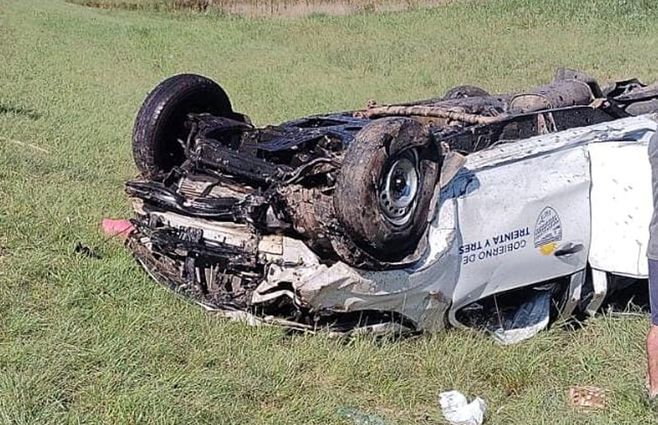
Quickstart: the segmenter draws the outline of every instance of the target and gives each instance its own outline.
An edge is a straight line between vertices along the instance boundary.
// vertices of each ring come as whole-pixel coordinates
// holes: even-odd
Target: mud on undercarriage
[[[460,170],[464,156],[519,140],[577,127],[584,127],[658,109],[658,88],[631,79],[602,90],[594,80],[582,73],[561,70],[553,82],[526,93],[493,96],[478,88],[465,86],[454,89],[441,98],[396,105],[371,105],[365,110],[314,116],[262,128],[254,127],[247,116],[234,112],[224,89],[204,77],[185,74],[167,79],[150,93],[137,116],[133,137],[134,156],[142,177],[125,184],[136,213],[128,245],[144,268],[159,282],[182,295],[224,315],[312,330],[324,328],[340,331],[357,329],[438,330],[445,325],[445,306],[421,318],[403,314],[402,304],[417,302],[392,292],[383,302],[368,296],[384,290],[367,275],[379,271],[389,275],[388,291],[428,252],[428,226],[434,215],[441,188]],[[451,304],[439,290],[429,296],[438,306]]]

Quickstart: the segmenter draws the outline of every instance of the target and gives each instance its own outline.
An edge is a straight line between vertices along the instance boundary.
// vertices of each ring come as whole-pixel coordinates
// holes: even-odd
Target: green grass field
[[[390,424],[444,424],[437,406],[437,393],[453,388],[489,402],[488,424],[654,424],[657,416],[644,404],[644,335],[648,325],[647,317],[599,316],[577,332],[554,328],[519,346],[501,347],[482,334],[458,330],[396,342],[380,342],[367,338],[339,342],[324,336],[288,336],[278,328],[254,328],[213,318],[150,282],[117,240],[105,243],[98,226],[102,216],[127,217],[131,211],[122,184],[137,173],[129,153],[132,120],[146,92],[164,77],[183,71],[202,73],[220,81],[231,95],[235,106],[261,124],[317,112],[361,107],[370,99],[389,102],[439,95],[452,85],[471,82],[498,92],[548,81],[557,65],[581,68],[603,79],[637,76],[650,80],[658,77],[658,5],[652,0],[496,0],[460,3],[427,11],[297,19],[257,19],[92,9],[60,1],[0,0],[0,423],[37,424],[92,423],[191,423],[351,424],[340,409],[350,407],[381,416]],[[599,385],[610,392],[609,409],[597,413],[570,410],[565,395],[571,385]],[[103,258],[98,261],[72,253],[77,240],[96,248]]]

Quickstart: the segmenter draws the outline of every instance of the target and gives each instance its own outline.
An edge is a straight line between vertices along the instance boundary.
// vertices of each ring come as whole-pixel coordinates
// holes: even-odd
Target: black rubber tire
[[[445,92],[444,99],[456,99],[472,97],[476,97],[489,96],[490,94],[485,90],[481,88],[475,86],[465,85],[454,87]]]
[[[187,113],[209,113],[220,116],[232,116],[232,107],[227,94],[217,83],[203,76],[192,74],[181,74],[165,79],[149,93],[138,112],[133,129],[133,155],[135,163],[144,178],[151,179],[161,176],[184,161],[184,151],[178,141],[187,137],[189,129],[185,128]]]
[[[391,262],[399,261],[414,251],[420,238],[424,233],[428,225],[427,217],[440,173],[441,158],[439,145],[433,139],[428,127],[413,119],[396,117],[379,119],[367,125],[357,133],[354,140],[347,150],[336,185],[334,196],[334,205],[337,218],[347,236],[359,247],[377,260]],[[381,212],[378,195],[380,183],[390,161],[410,148],[416,148],[418,155],[419,186],[416,196],[416,205],[408,222],[401,226],[392,224]]]

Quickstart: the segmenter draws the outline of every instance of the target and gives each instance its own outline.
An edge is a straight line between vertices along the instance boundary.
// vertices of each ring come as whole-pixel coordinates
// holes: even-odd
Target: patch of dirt
[[[166,0],[140,3],[128,0],[68,0],[74,3],[89,7],[109,9],[142,10],[146,9],[159,10],[181,10],[202,12],[217,11],[224,13],[249,17],[277,16],[290,17],[300,17],[312,15],[345,15],[362,12],[401,11],[411,9],[438,6],[452,2],[456,0],[260,0]]]
[[[102,9],[146,10],[189,10],[202,12],[214,7],[214,0],[169,0],[153,1],[119,0],[69,0],[69,2],[80,4],[84,6]]]
[[[401,11],[419,7],[428,7],[446,4],[450,0],[336,0],[326,1],[320,0],[300,1],[296,0],[290,1],[272,1],[252,2],[251,1],[225,1],[218,5],[222,11],[243,16],[273,16],[300,17],[312,15],[346,15],[363,12]]]

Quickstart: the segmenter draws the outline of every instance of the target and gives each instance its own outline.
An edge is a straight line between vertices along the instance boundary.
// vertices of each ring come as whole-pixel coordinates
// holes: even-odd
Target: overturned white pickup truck
[[[507,343],[520,340],[547,326],[551,319],[595,313],[610,292],[630,278],[645,278],[648,225],[652,209],[647,143],[658,127],[658,85],[647,86],[634,79],[601,88],[590,76],[562,69],[552,83],[526,93],[492,96],[474,86],[457,87],[442,98],[304,118],[272,127],[255,128],[245,115],[234,112],[224,91],[212,81],[191,74],[168,78],[149,95],[136,120],[133,147],[142,178],[127,183],[127,191],[134,201],[136,216],[128,244],[143,267],[160,283],[208,308],[229,317],[283,325],[300,330],[363,331],[439,331],[447,325],[485,327]]]

